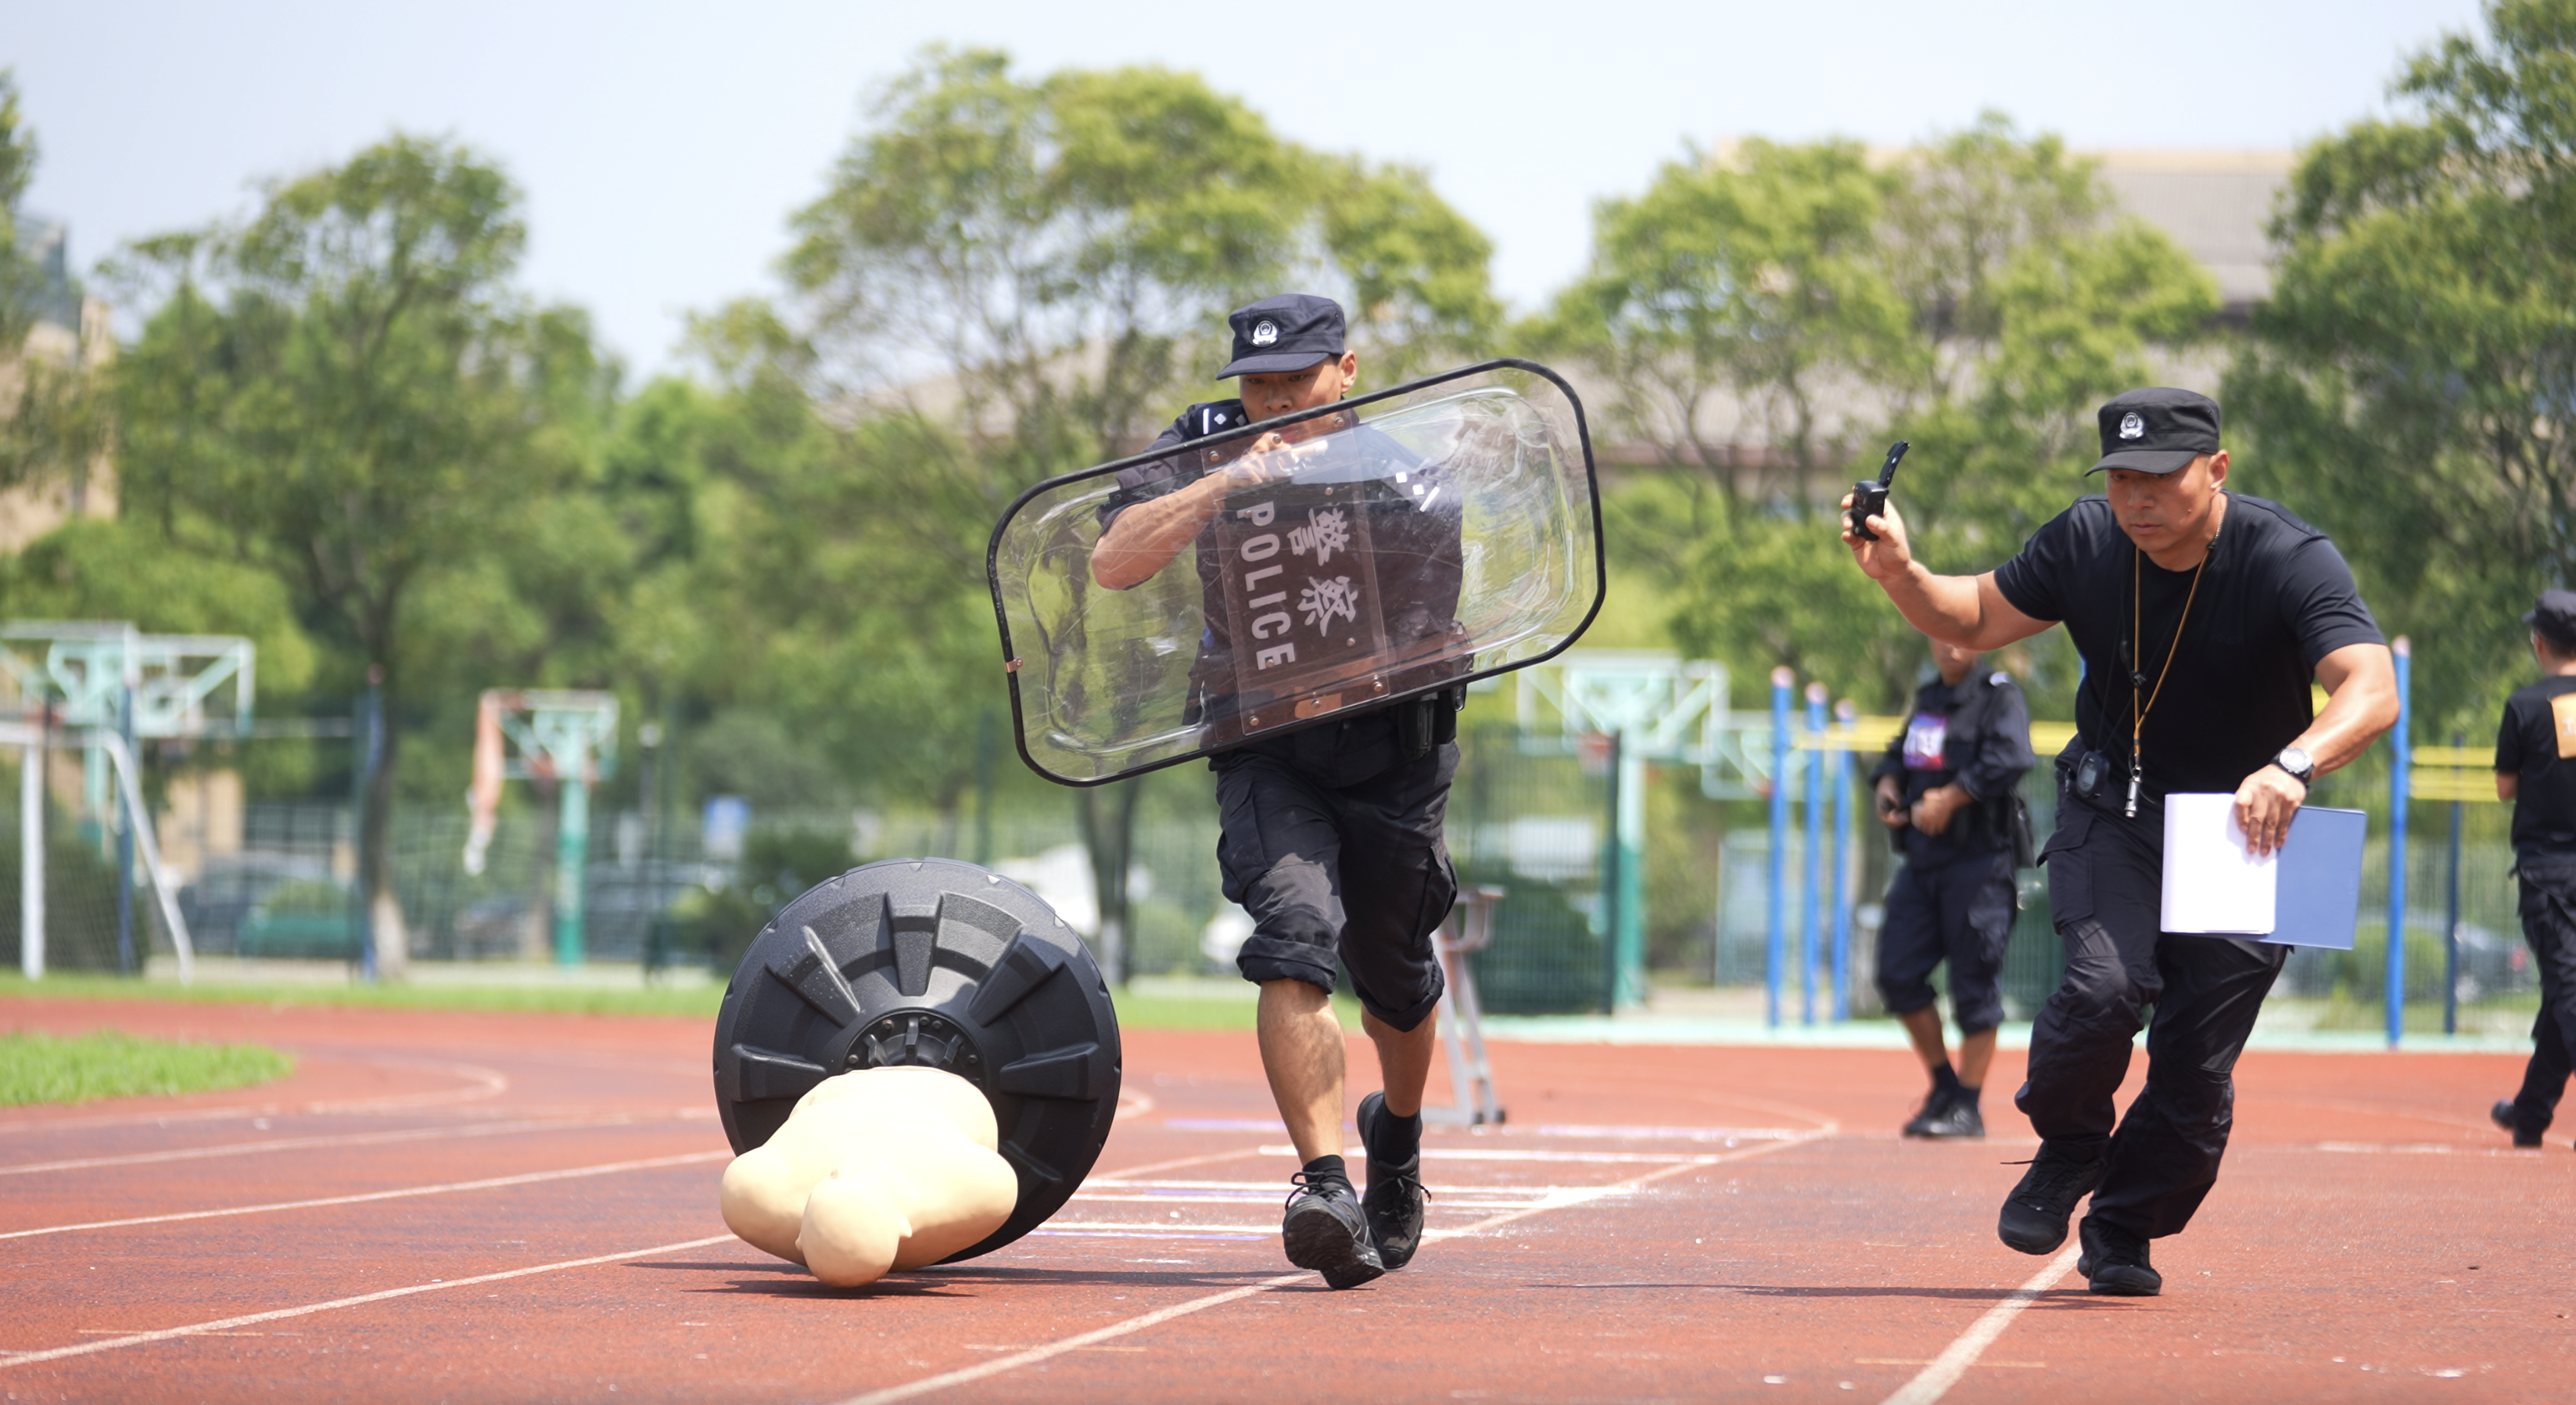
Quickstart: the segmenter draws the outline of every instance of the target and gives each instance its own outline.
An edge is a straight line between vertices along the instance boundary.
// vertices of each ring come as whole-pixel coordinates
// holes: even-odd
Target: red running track
[[[2508,1056],[2248,1054],[2240,1068],[2239,1126],[2224,1179],[2189,1234],[2156,1245],[2169,1290],[2158,1300],[2092,1299],[2063,1257],[2024,1258],[1994,1241],[1995,1208],[2033,1142],[2006,1098],[2018,1056],[1999,1059],[1984,1145],[1912,1145],[1895,1137],[1920,1078],[1903,1052],[1500,1044],[1493,1053],[1512,1124],[1480,1133],[1434,1129],[1426,1151],[1435,1236],[1411,1269],[1345,1294],[1286,1269],[1274,1237],[1289,1157],[1247,1034],[1129,1033],[1125,1112],[1091,1184],[1045,1230],[985,1259],[838,1292],[725,1236],[714,1203],[726,1151],[712,1115],[704,1024],[674,1020],[0,1000],[0,1027],[266,1041],[300,1055],[292,1079],[237,1092],[0,1113],[0,1389],[10,1399],[1377,1400],[2565,1400],[2576,1373],[2576,1161],[2562,1136],[2545,1152],[2510,1152],[2481,1112],[2519,1073]]]

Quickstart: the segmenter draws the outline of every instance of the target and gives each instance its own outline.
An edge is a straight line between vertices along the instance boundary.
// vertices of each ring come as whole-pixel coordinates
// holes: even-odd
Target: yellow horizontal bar
[[[2417,746],[2412,751],[2412,762],[2418,767],[2447,767],[2479,770],[2492,772],[2495,753],[2493,747]]]
[[[2457,771],[2419,769],[2410,773],[2410,793],[2413,799],[2428,801],[2454,801],[2468,803],[2501,803],[2495,793],[2492,779],[2486,776],[2469,776]]]
[[[1792,749],[1858,752],[1882,751],[1888,743],[1905,730],[1907,719],[1899,717],[1866,716],[1857,718],[1849,728],[1831,726],[1821,734],[1805,731],[1802,726],[1793,732]],[[2043,762],[2056,755],[2076,733],[2075,724],[2063,721],[2035,721],[2030,724],[2030,742],[2035,755]]]

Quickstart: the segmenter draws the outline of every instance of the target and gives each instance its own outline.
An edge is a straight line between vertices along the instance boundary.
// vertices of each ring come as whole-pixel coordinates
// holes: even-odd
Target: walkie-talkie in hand
[[[1856,483],[1852,489],[1849,522],[1852,537],[1862,541],[1876,541],[1881,537],[1866,524],[1871,516],[1883,516],[1890,486],[1898,465],[1910,446],[1910,441],[1899,441],[1890,448],[1881,473],[1875,481],[1864,480]]]

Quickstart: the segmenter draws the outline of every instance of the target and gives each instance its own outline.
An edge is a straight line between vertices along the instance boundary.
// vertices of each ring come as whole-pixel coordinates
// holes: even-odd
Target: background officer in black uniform
[[[1272,1091],[1303,1164],[1284,1219],[1283,1242],[1291,1263],[1321,1271],[1333,1288],[1351,1287],[1405,1264],[1419,1245],[1424,1203],[1418,1172],[1421,1097],[1437,1044],[1434,1013],[1444,985],[1433,936],[1455,901],[1456,883],[1441,832],[1457,758],[1454,690],[1362,712],[1284,736],[1257,736],[1216,756],[1223,891],[1256,921],[1237,966],[1261,988],[1257,1035]],[[1259,437],[1219,467],[1180,454],[1121,472],[1091,559],[1095,580],[1115,590],[1143,582],[1201,539],[1231,493],[1283,478],[1346,418],[1325,415]],[[1291,293],[1232,312],[1233,356],[1218,377],[1242,377],[1242,400],[1193,405],[1154,442],[1155,449],[1341,400],[1356,381],[1358,360],[1346,347],[1343,309],[1327,298]],[[1441,543],[1411,542],[1412,580],[1378,579],[1395,635],[1419,638],[1453,628],[1460,569],[1454,524]],[[1366,1201],[1355,1198],[1343,1158],[1344,1038],[1330,1004],[1338,960],[1348,971],[1380,1063],[1383,1091],[1363,1098],[1357,1118],[1369,1164]],[[1228,722],[1231,666],[1210,562],[1200,560],[1210,602],[1195,685],[1204,726]],[[1409,457],[1391,441],[1362,428],[1341,447],[1403,466]],[[1428,514],[1394,521],[1396,533],[1442,535]]]
[[[2275,503],[2228,492],[2217,403],[2187,390],[2153,389],[2124,393],[2098,412],[2107,494],[2084,498],[2035,532],[2015,559],[1979,577],[1937,577],[1914,560],[1897,513],[1871,519],[1876,542],[1845,535],[1857,561],[1919,630],[1965,648],[1994,649],[2063,622],[2085,662],[2074,740],[2060,757],[2058,826],[2042,853],[2067,970],[2035,1025],[2026,1082],[2015,1100],[2044,1141],[1999,1217],[1999,1237],[2022,1253],[2049,1254],[2063,1242],[2074,1203],[2091,1193],[2078,1264],[2096,1294],[2151,1295],[2161,1290],[2146,1243],[2182,1230],[2214,1183],[2232,1121],[2232,1070],[2288,949],[2267,943],[2160,931],[2162,799],[2169,792],[2234,792],[2234,818],[2258,853],[2277,849],[2314,776],[2347,764],[2398,719],[2393,660],[2332,542]],[[2145,1007],[2153,1006],[2147,1084],[2114,1130],[2115,1099]],[[2324,712],[2311,715],[2311,678],[2330,694]]]
[[[1878,811],[1907,861],[1891,879],[1878,941],[1876,979],[1885,1007],[1903,1023],[1932,1080],[1931,1091],[1904,1134],[1938,1139],[1984,1135],[1979,1097],[2004,1013],[1999,978],[2015,912],[2017,787],[2032,763],[2026,703],[2007,673],[1979,671],[1980,654],[1935,640],[1931,646],[1938,676],[1917,689],[1906,730],[1893,740],[1873,775]],[[1960,1066],[1949,1061],[1929,974],[1946,959],[1952,1008],[1962,1036]]]
[[[2516,802],[2512,829],[2520,891],[2520,917],[2539,972],[2543,1000],[2533,1028],[2534,1049],[2519,1093],[2491,1109],[2494,1120],[2511,1134],[2516,1147],[2539,1147],[2566,1087],[2576,1046],[2576,592],[2554,590],[2543,593],[2525,619],[2542,680],[2513,694],[2506,704],[2494,761],[2498,797]]]

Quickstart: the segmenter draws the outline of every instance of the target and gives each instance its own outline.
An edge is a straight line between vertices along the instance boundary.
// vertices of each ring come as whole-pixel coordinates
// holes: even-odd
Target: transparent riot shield
[[[1537,363],[1498,359],[1326,407],[1148,452],[1039,484],[1011,504],[992,536],[987,556],[1023,759],[1043,776],[1070,785],[1098,784],[1537,662],[1570,645],[1596,614],[1605,590],[1596,485],[1582,406],[1564,380]]]

